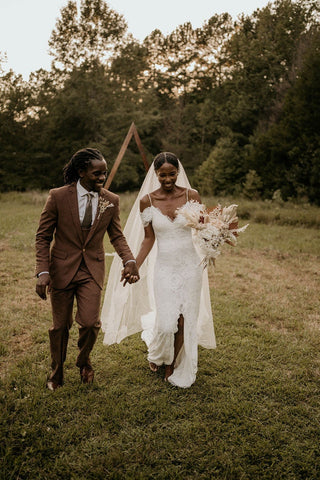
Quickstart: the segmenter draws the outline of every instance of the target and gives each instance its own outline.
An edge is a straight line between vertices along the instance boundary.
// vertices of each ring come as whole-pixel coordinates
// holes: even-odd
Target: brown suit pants
[[[73,322],[73,310],[74,298],[76,298],[77,304],[77,310],[75,319],[79,326],[79,336],[78,341],[79,353],[76,364],[80,369],[85,366],[91,367],[89,356],[97,338],[101,324],[99,315],[101,296],[101,289],[94,280],[83,261],[71,282],[67,287],[61,290],[52,288],[50,293],[52,309],[53,324],[49,331],[51,357],[52,361],[52,372],[49,378],[62,386],[63,380],[63,364],[66,358],[69,331]]]

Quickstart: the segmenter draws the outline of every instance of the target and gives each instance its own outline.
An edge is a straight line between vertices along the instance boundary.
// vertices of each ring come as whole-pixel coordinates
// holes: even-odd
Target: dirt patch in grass
[[[11,350],[14,357],[17,357],[17,355],[25,354],[32,344],[32,337],[30,332],[23,331],[18,333],[17,333],[12,336],[11,345]]]
[[[1,240],[0,243],[0,252],[2,252],[6,251],[10,249],[9,240]]]
[[[320,332],[320,314],[314,314],[316,313],[307,315],[307,320],[305,323],[305,327],[309,329],[312,331]]]

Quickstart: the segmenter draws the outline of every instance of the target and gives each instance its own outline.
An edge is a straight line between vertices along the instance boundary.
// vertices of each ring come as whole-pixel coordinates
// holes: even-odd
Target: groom
[[[51,190],[45,206],[42,212],[36,236],[36,274],[37,278],[36,293],[46,301],[48,288],[51,300],[53,323],[49,331],[52,371],[46,386],[51,390],[55,390],[63,385],[63,366],[66,356],[69,333],[73,320],[73,304],[76,297],[77,307],[75,318],[79,326],[79,337],[78,341],[79,353],[76,364],[80,370],[80,375],[82,383],[92,383],[94,375],[89,356],[97,337],[101,325],[99,315],[100,303],[104,277],[104,257],[103,240],[106,230],[113,246],[123,261],[124,269],[122,275],[124,283],[133,283],[140,280],[135,260],[122,232],[119,217],[119,197],[103,188],[107,174],[107,164],[101,153],[97,149],[87,148],[77,151],[64,168],[65,186]]]

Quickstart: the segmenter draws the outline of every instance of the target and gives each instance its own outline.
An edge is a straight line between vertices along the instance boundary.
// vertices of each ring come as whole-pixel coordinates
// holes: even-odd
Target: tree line
[[[62,10],[49,40],[52,63],[50,71],[42,69],[32,73],[27,81],[11,70],[6,73],[4,57],[0,55],[0,170],[1,190],[47,189],[62,184],[62,167],[77,149],[89,146],[101,149],[111,168],[130,125],[134,120],[149,160],[160,151],[172,151],[178,155],[193,183],[202,193],[218,195],[243,194],[250,198],[271,198],[276,194],[285,199],[301,199],[320,204],[320,54],[319,5],[315,0],[277,0],[254,12],[249,16],[241,15],[234,21],[228,13],[214,15],[199,28],[194,29],[189,22],[179,26],[168,36],[156,29],[140,43],[128,31],[126,21],[103,0],[82,0],[79,8],[76,1],[70,0]],[[111,187],[115,192],[140,188],[144,173],[144,168],[136,146],[131,142]]]

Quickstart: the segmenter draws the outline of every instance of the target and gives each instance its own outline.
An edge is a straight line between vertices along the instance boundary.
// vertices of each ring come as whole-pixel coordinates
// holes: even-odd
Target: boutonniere
[[[107,208],[110,208],[115,206],[109,201],[102,197],[99,198],[98,207],[98,219],[100,218],[101,214],[103,214]]]

